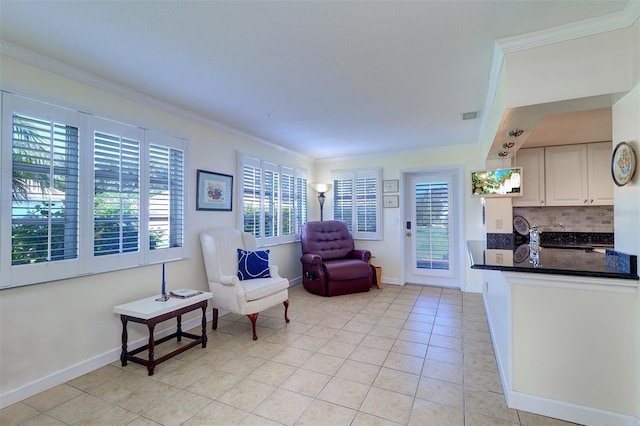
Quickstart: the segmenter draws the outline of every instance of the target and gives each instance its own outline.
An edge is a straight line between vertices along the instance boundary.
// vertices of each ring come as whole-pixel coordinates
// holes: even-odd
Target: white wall
[[[505,66],[507,75],[506,100],[509,107],[525,106],[629,91],[634,85],[637,78],[637,65],[633,53],[633,37],[637,37],[637,21],[635,27],[631,27],[552,44],[508,54],[505,58]],[[635,38],[635,50],[639,49]]]
[[[0,291],[0,392],[3,406],[24,387],[66,370],[96,367],[115,354],[120,346],[121,324],[118,316],[112,313],[113,306],[160,292],[161,266],[156,265],[121,271],[9,289]],[[313,162],[305,157],[263,145],[218,129],[140,104],[3,56],[0,61],[2,89],[76,107],[108,117],[165,131],[190,139],[188,180],[190,197],[186,217],[190,232],[190,259],[166,264],[167,285],[168,289],[185,287],[206,290],[207,286],[198,235],[201,230],[213,226],[236,226],[237,202],[232,212],[195,211],[196,169],[203,169],[236,176],[237,151],[243,152],[304,168],[313,174]],[[300,248],[298,243],[272,247],[273,260],[280,266],[280,273],[292,280],[300,277]],[[145,328],[136,324],[130,327],[130,341],[144,337]]]
[[[613,148],[620,142],[626,141],[632,146],[636,156],[636,171],[632,180],[626,185],[622,187],[614,186],[614,218],[615,248],[619,251],[640,256],[640,85],[636,85],[636,87],[612,107],[613,125]]]
[[[640,84],[632,91],[614,105],[612,109],[613,119],[613,146],[622,141],[627,141],[633,148],[636,154],[637,168],[632,181],[623,187],[614,187],[615,219],[614,223],[615,241],[615,248],[619,251],[640,256]],[[637,301],[638,306],[637,310],[638,314],[635,320],[638,345],[635,349],[637,363],[640,364],[640,296]],[[636,414],[640,418],[640,369],[638,369],[636,380],[637,385]]]

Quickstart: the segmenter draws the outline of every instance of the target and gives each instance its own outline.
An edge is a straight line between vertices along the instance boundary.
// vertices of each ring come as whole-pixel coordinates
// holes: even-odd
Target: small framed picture
[[[398,192],[399,184],[399,180],[395,179],[397,180],[384,180],[383,183],[383,192],[387,193],[388,192]]]
[[[397,195],[385,195],[383,198],[383,206],[386,208],[395,208],[399,207],[399,196]]]
[[[233,183],[233,176],[202,170],[197,170],[197,187],[196,210],[232,211]]]

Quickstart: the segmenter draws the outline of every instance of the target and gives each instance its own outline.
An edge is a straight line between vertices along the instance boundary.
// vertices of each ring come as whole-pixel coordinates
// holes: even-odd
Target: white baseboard
[[[567,421],[585,425],[605,425],[628,426],[636,426],[640,425],[640,419],[632,416],[569,403],[565,402],[522,393],[514,391],[509,391],[507,395],[507,406],[511,408],[560,419]]]
[[[482,285],[466,285],[463,290],[464,292],[473,293],[482,293],[483,291]]]
[[[94,370],[112,363],[119,360],[122,348],[119,346],[104,353],[76,364],[24,385],[20,387],[6,392],[0,395],[0,410],[25,399],[88,373]],[[182,323],[182,330],[188,330],[201,326],[202,317],[198,316]],[[128,343],[128,348],[135,349],[143,346],[148,343],[148,338],[144,337]],[[175,325],[154,334],[156,339],[162,338],[176,331]],[[212,312],[210,308],[206,314],[207,321],[210,322],[212,318]]]
[[[381,279],[381,284],[400,285],[401,285],[400,280],[398,279],[390,278],[382,276]]]
[[[504,395],[508,395],[510,383],[506,374],[508,368],[505,363],[506,360],[503,360],[501,356],[499,351],[496,349],[498,345],[495,340],[495,334],[493,325],[490,314],[490,310],[488,308],[486,299],[483,293],[483,303],[488,322],[489,329],[495,356],[498,368],[500,378]]]

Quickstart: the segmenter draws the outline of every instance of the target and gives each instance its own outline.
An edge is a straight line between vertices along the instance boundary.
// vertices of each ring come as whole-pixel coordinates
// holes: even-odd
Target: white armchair
[[[253,331],[253,340],[257,340],[256,323],[259,313],[280,303],[284,304],[284,312],[285,322],[289,322],[288,315],[288,279],[278,276],[278,266],[269,264],[269,278],[239,279],[238,274],[238,249],[253,251],[257,249],[255,238],[251,234],[230,228],[211,228],[201,233],[200,237],[205,267],[210,290],[213,295],[212,305],[213,309],[212,329],[217,329],[218,309],[224,309],[234,313],[244,314],[251,320]]]

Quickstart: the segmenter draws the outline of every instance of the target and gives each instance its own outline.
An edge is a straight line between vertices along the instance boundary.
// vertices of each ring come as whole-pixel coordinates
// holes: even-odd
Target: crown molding
[[[271,148],[280,152],[284,152],[309,161],[313,159],[305,154],[291,150],[275,143],[268,141],[217,121],[210,118],[176,106],[172,104],[142,93],[131,88],[118,84],[59,61],[32,51],[7,41],[0,39],[0,54],[14,59],[60,75],[133,101],[155,109],[217,129]]]
[[[538,31],[522,35],[501,38],[496,41],[497,45],[503,53],[507,54],[542,46],[565,41],[625,28],[634,24],[640,15],[640,1],[636,0],[630,0],[622,11],[573,23],[567,24],[546,30]]]

